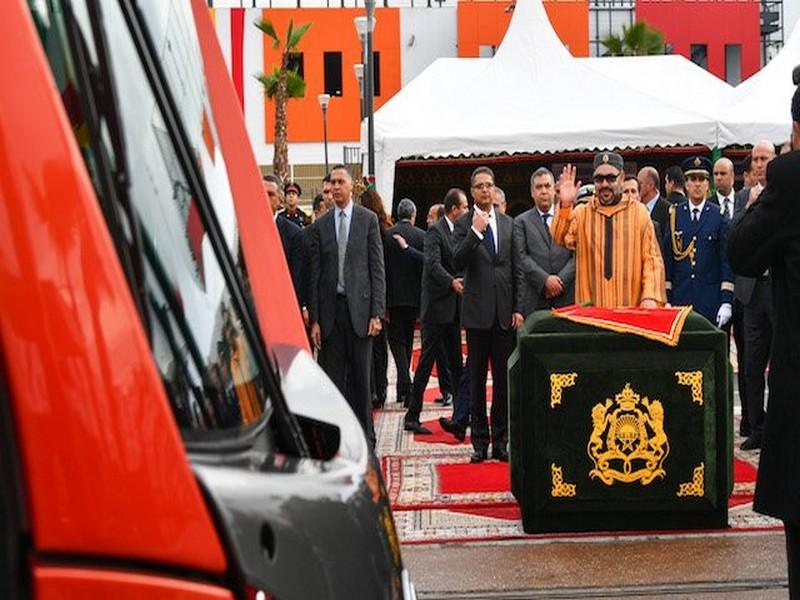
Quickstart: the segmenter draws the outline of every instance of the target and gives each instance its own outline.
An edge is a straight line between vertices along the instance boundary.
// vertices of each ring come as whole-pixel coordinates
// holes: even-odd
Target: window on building
[[[741,55],[741,44],[725,44],[725,76],[728,83],[735,86],[742,82]]]
[[[300,77],[304,79],[304,59],[302,51],[297,53],[290,53],[288,59],[288,69],[296,71]]]
[[[324,84],[325,92],[331,96],[342,96],[342,52],[324,52],[323,61],[324,59]]]
[[[589,42],[590,56],[602,56],[607,50],[602,41],[611,34],[621,36],[623,26],[631,26],[635,20],[635,0],[589,0]]]
[[[708,68],[708,53],[707,44],[691,44],[690,51],[690,58],[692,62],[707,70]]]
[[[380,73],[380,52],[373,52],[373,63],[374,65],[373,70],[374,92],[374,96],[380,96],[380,92],[381,88],[380,84],[381,80]]]

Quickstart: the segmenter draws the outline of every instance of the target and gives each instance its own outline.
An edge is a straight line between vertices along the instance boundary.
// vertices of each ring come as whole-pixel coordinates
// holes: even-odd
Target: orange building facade
[[[359,85],[352,66],[362,61],[361,44],[353,23],[354,18],[365,14],[364,8],[295,8],[262,10],[262,18],[271,20],[279,36],[284,36],[291,19],[296,27],[303,23],[312,23],[299,48],[302,54],[303,76],[307,84],[305,97],[289,100],[287,107],[289,143],[320,143],[323,138],[323,122],[317,96],[325,91],[325,53],[341,53],[341,89],[338,95],[331,94],[327,121],[329,142],[356,142],[360,137],[360,102]],[[447,9],[435,8],[377,8],[373,45],[380,64],[374,107],[376,111],[402,88],[404,50],[414,38],[413,26],[403,22],[405,11],[426,11],[441,18]],[[453,52],[445,56],[478,57],[487,47],[496,48],[501,43],[512,16],[509,1],[479,0],[461,0],[449,14],[455,19]],[[574,56],[588,56],[588,0],[545,0],[544,4],[556,32]],[[271,144],[274,138],[274,102],[264,97],[263,107],[264,115],[263,135],[265,144]],[[279,52],[272,48],[271,40],[264,35],[263,52],[264,72],[269,72],[279,61]],[[431,56],[431,61],[441,56]]]
[[[497,48],[501,43],[513,15],[508,2],[497,2],[490,0],[461,0],[458,5],[458,57],[478,57],[482,55],[481,48]],[[589,53],[589,33],[588,0],[544,0],[543,5],[555,31],[561,40],[575,57],[586,57]]]

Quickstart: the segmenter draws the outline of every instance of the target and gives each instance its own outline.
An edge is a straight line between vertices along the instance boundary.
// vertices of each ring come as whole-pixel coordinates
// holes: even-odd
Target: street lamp
[[[364,66],[361,62],[353,65],[355,75],[357,79],[359,87],[360,115],[360,124],[364,118],[364,92],[363,88],[364,70]]]
[[[330,95],[326,93],[318,94],[318,101],[322,110],[323,120],[324,148],[325,166],[325,173],[327,174],[329,170],[328,151],[327,126],[327,110],[330,100]]]
[[[376,22],[374,15],[375,0],[365,0],[366,12],[366,17],[358,17],[354,19],[355,26],[361,40],[364,53],[364,111],[366,115],[368,128],[368,175],[374,175],[374,117],[373,110],[374,88],[374,66],[373,43],[373,33]]]

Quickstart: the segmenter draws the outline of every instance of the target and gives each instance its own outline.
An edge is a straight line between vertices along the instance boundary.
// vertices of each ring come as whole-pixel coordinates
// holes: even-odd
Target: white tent
[[[800,63],[800,27],[796,27],[792,35],[778,55],[771,60],[763,69],[736,87],[732,102],[720,110],[720,146],[732,144],[753,144],[763,138],[777,143],[787,140],[790,134],[792,122],[790,108],[791,99],[795,89],[791,79],[792,69]]]
[[[412,156],[435,157],[525,152],[553,152],[590,149],[704,144],[713,147],[717,142],[717,121],[699,111],[671,104],[658,93],[649,94],[634,86],[610,78],[572,57],[555,34],[540,0],[518,0],[512,21],[497,54],[491,60],[469,59],[439,59],[375,113],[375,146],[377,187],[387,205],[391,204],[396,160]]]
[[[735,88],[708,71],[681,55],[652,55],[650,56],[605,57],[579,58],[575,60],[617,81],[629,84],[643,92],[655,95],[673,105],[689,110],[694,110],[713,117],[718,114],[720,107],[727,106],[733,99]]]

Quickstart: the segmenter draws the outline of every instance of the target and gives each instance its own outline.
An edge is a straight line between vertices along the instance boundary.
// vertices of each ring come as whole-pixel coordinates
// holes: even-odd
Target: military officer
[[[695,310],[717,326],[723,327],[731,318],[734,283],[734,277],[728,262],[726,250],[729,218],[707,200],[712,164],[709,159],[699,156],[687,158],[682,164],[689,198],[671,208],[664,247],[664,255],[667,279],[666,283],[669,302],[674,305],[692,305]]]

